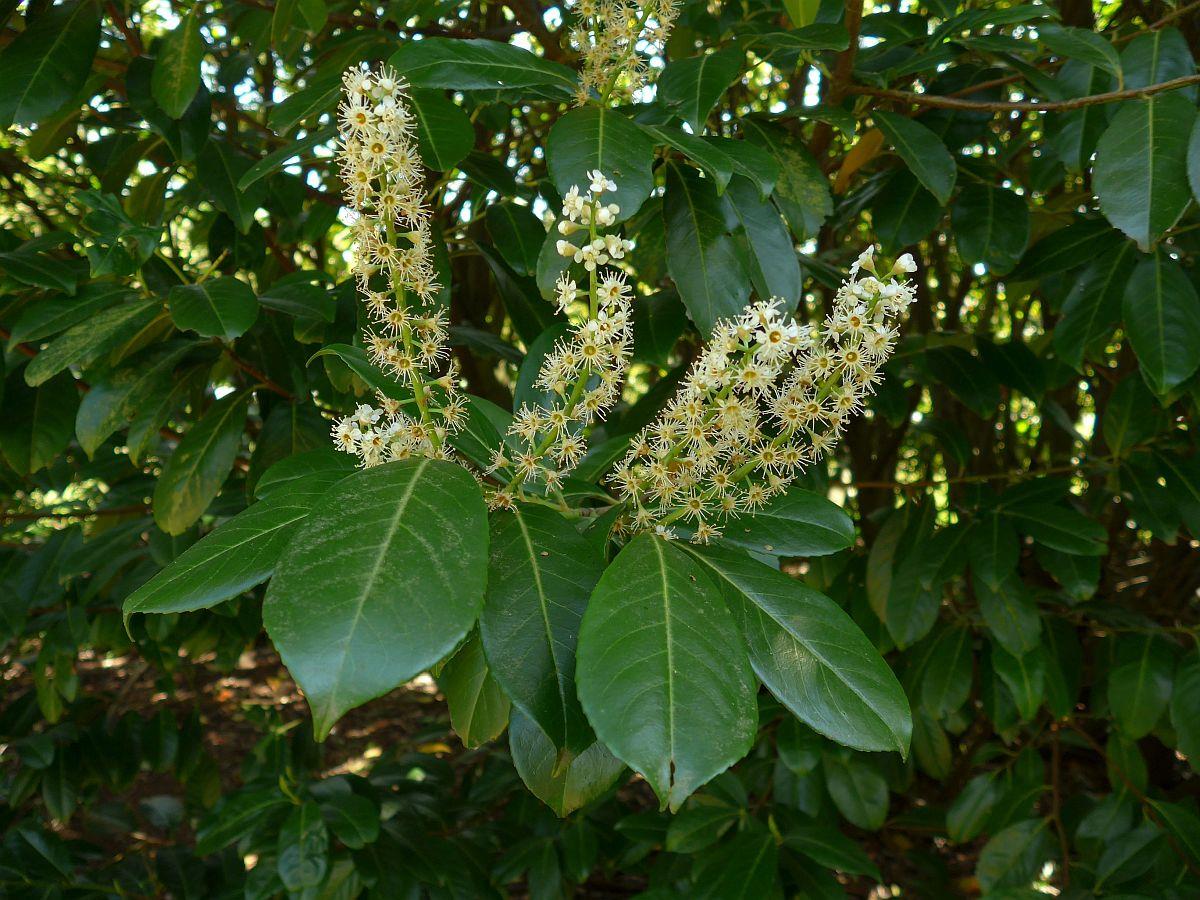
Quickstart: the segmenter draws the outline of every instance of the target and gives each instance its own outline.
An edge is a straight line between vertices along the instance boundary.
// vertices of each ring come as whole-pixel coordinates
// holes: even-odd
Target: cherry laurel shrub
[[[1200,374],[1200,18],[1190,3],[603,0],[113,2],[41,0],[0,6],[0,713],[0,897],[747,898],[755,897],[1194,897],[1200,889],[1200,553],[1200,462],[1195,441]]]
[[[843,549],[854,537],[841,509],[796,482],[831,449],[877,383],[897,338],[896,319],[913,300],[908,255],[884,268],[869,247],[855,262],[823,324],[801,326],[774,296],[714,324],[708,342],[655,420],[629,439],[629,449],[608,475],[586,479],[577,472],[589,455],[588,433],[619,399],[632,350],[632,290],[623,263],[633,244],[617,232],[619,183],[595,168],[565,192],[553,250],[563,259],[552,300],[568,325],[539,364],[530,400],[519,405],[501,436],[482,400],[460,390],[461,373],[449,353],[408,89],[396,72],[353,69],[344,76],[338,153],[354,235],[352,271],[371,323],[363,334],[366,360],[377,367],[375,398],[334,423],[333,443],[362,467],[352,474],[322,450],[298,456],[269,470],[284,505],[301,489],[313,504],[280,555],[263,604],[265,629],[311,705],[318,740],[348,711],[422,674],[468,657],[552,748],[554,776],[572,779],[574,766],[585,771],[583,795],[604,793],[628,766],[647,780],[663,806],[677,811],[693,792],[749,752],[758,731],[758,681],[813,730],[854,749],[908,753],[912,724],[904,690],[866,636],[833,601],[783,574],[767,559]],[[128,598],[125,612],[175,613],[228,599],[196,592],[188,576],[266,510],[257,503],[199,541]],[[533,788],[546,772],[521,773]]]

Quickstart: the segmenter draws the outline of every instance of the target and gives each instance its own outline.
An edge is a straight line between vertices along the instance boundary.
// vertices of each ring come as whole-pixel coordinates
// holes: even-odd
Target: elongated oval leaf
[[[77,94],[84,85],[97,51],[100,35],[100,4],[92,0],[79,0],[45,8],[27,29],[16,36],[0,55],[0,125],[28,125],[38,122],[54,113]]]
[[[776,556],[819,556],[837,552],[853,545],[855,537],[853,521],[841,507],[824,497],[811,491],[793,487],[755,512],[730,521],[723,534],[722,541],[756,552]]]
[[[570,111],[555,122],[547,137],[546,150],[549,171],[555,187],[563,195],[573,186],[578,186],[582,192],[587,190],[587,172],[598,169],[617,184],[617,192],[604,194],[604,203],[616,203],[621,208],[617,220],[622,221],[636,213],[649,195],[654,185],[651,169],[654,155],[654,144],[636,124],[620,112],[590,105]]]
[[[662,102],[673,108],[697,135],[702,132],[708,115],[722,94],[741,74],[745,64],[745,51],[735,46],[698,56],[670,61],[658,80],[658,93]]]
[[[565,763],[559,750],[532,719],[514,709],[510,726],[510,750],[515,768],[531,792],[562,818],[608,792],[625,770],[625,764],[611,753],[598,739],[579,753],[568,757]]]
[[[686,548],[718,580],[725,597],[739,621],[749,649],[752,666],[766,687],[804,723],[834,740],[860,750],[896,750],[907,755],[912,726],[908,701],[898,680],[857,625],[832,600],[739,551],[707,547],[702,552]]]
[[[909,169],[944,207],[948,202],[956,180],[956,167],[954,159],[940,138],[926,126],[912,119],[893,112],[877,110],[872,115],[880,129]]]
[[[752,673],[733,621],[709,575],[688,555],[663,539],[644,534],[631,540],[607,569],[591,597],[580,631],[577,674],[579,698],[598,737],[619,757],[645,777],[664,806],[676,811],[693,791],[745,755],[754,740],[757,716]]]
[[[576,698],[574,667],[580,623],[589,598],[604,569],[604,560],[567,519],[545,507],[527,505],[493,515],[490,530],[490,557],[487,595],[480,625],[484,648],[494,675],[514,704],[535,721],[556,746],[579,752],[595,739]]]
[[[185,15],[177,26],[163,38],[157,47],[157,54],[151,80],[152,95],[161,108],[173,119],[179,119],[188,107],[198,90],[201,82],[201,62],[204,52],[204,43],[201,31],[200,6],[196,5]]]
[[[466,112],[441,92],[416,90],[409,93],[408,102],[415,118],[415,133],[422,161],[426,167],[439,171],[449,171],[459,164],[470,152],[475,142],[475,131]]]
[[[255,503],[191,546],[125,600],[123,609],[126,619],[136,613],[167,613],[209,608],[234,597],[269,578],[299,523],[305,519],[315,504],[343,474],[336,472],[334,477],[324,474],[312,474],[291,482],[268,499]]]
[[[1122,307],[1125,326],[1141,367],[1141,371],[1150,388],[1161,395],[1185,382],[1200,366],[1200,298],[1190,280],[1179,265],[1164,254],[1160,253],[1137,264],[1126,285]]]
[[[740,176],[730,182],[726,196],[739,226],[738,237],[744,241],[751,280],[759,297],[765,299],[776,297],[781,299],[786,309],[794,311],[801,295],[802,279],[800,267],[792,240],[777,208],[768,200],[761,199],[755,187],[749,180]]]
[[[1028,208],[1025,201],[1013,191],[988,185],[971,185],[964,188],[957,197],[952,213],[955,240],[960,254],[964,261],[970,264],[983,263],[997,274],[1003,274],[1013,269],[1023,254],[1029,239],[1030,225]]]
[[[709,335],[718,320],[736,315],[742,310],[749,295],[750,285],[734,241],[729,235],[722,204],[714,183],[704,179],[692,168],[669,163],[667,167],[664,213],[668,270],[691,319],[704,334]]]
[[[1165,93],[1122,104],[1098,143],[1092,184],[1103,212],[1110,222],[1147,250],[1178,220],[1190,200],[1187,172],[1187,148],[1196,113],[1194,104],[1180,94]]]
[[[562,99],[573,95],[577,84],[577,75],[566,66],[544,59],[521,47],[484,39],[453,39],[433,37],[417,41],[408,41],[391,58],[390,62],[414,87],[462,90],[512,90],[527,96],[544,96],[551,99]]]
[[[30,361],[24,372],[25,382],[33,387],[40,384],[72,365],[86,365],[124,339],[144,328],[161,309],[159,301],[149,300],[115,306],[104,310],[95,316],[72,327],[58,337],[42,352]]]
[[[180,285],[171,289],[168,300],[172,318],[180,330],[192,330],[204,337],[218,337],[229,341],[244,334],[255,322],[259,310],[257,298],[248,285],[234,277],[223,277],[196,284]]]
[[[445,665],[437,679],[439,686],[446,697],[452,726],[466,747],[477,747],[499,736],[508,724],[511,706],[510,701],[496,680],[485,657],[483,645],[477,633],[473,633]]]
[[[153,497],[154,517],[160,528],[169,534],[181,534],[199,518],[219,491],[235,460],[248,410],[248,397],[244,394],[228,395],[214,403],[183,437],[160,475]]]
[[[285,551],[264,602],[264,623],[285,663],[308,697],[317,738],[324,738],[338,718],[348,710],[393,689],[443,658],[470,631],[482,604],[486,577],[487,533],[486,510],[479,487],[465,470],[451,463],[421,459],[396,462],[359,471],[343,480],[314,508]]]

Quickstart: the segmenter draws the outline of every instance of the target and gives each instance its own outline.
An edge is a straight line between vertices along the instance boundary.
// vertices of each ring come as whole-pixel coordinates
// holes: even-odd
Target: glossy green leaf
[[[485,507],[478,486],[465,470],[448,462],[408,460],[361,470],[343,480],[316,505],[285,551],[264,600],[264,624],[289,670],[303,688],[313,711],[315,733],[322,739],[344,712],[395,688],[443,658],[470,631],[482,604],[486,577],[487,531]]]
[[[746,145],[763,149],[775,163],[775,176],[768,185],[765,175],[756,180],[764,199],[774,191],[773,198],[796,235],[801,239],[814,236],[832,211],[833,205],[828,180],[801,141],[777,126],[767,125],[755,119],[744,119],[739,123],[746,136],[746,142],[726,141],[722,147],[735,158],[744,158]]]
[[[248,407],[248,397],[244,394],[231,394],[215,402],[183,437],[167,462],[157,482],[153,497],[154,520],[162,530],[173,535],[181,534],[199,519],[221,488],[234,463],[240,445]]]
[[[607,793],[625,770],[625,764],[618,759],[598,740],[579,753],[564,760],[556,746],[540,729],[534,721],[514,709],[510,726],[510,750],[515,767],[530,791],[562,818]]]
[[[620,112],[592,105],[574,109],[557,119],[546,138],[546,153],[549,172],[556,190],[564,196],[572,187],[578,187],[581,193],[587,193],[589,181],[587,173],[597,169],[617,184],[617,191],[603,194],[604,203],[616,203],[620,209],[616,220],[623,221],[638,211],[655,185],[651,170],[654,154],[654,143],[633,121]]]
[[[331,142],[336,133],[336,128],[331,125],[312,131],[265,156],[240,175],[237,184],[237,190],[245,191],[262,179],[284,169],[298,160],[301,156],[315,147]],[[423,153],[421,157],[425,160],[431,159]]]
[[[179,329],[194,331],[204,337],[218,337],[228,341],[241,336],[253,325],[258,316],[258,302],[252,289],[238,278],[224,277],[195,284],[175,286],[169,293],[168,302],[172,318]]]
[[[1098,145],[1093,177],[1094,189],[1104,214],[1111,223],[1147,250],[1179,219],[1190,199],[1187,175],[1187,148],[1196,115],[1195,105],[1178,93],[1164,93],[1121,104]]]
[[[546,240],[547,232],[541,221],[533,213],[528,206],[517,205],[509,199],[488,206],[486,212],[488,230],[497,249],[512,269],[521,275],[535,275],[539,253]]]
[[[321,800],[320,809],[323,818],[335,837],[351,849],[359,849],[374,843],[378,838],[380,830],[380,808],[364,795],[353,793],[336,793]]]
[[[11,328],[10,344],[25,343],[39,341],[59,333],[95,315],[108,307],[134,298],[133,292],[123,287],[106,284],[91,284],[85,286],[75,297],[46,297],[24,309]]]
[[[289,799],[281,792],[273,788],[243,791],[229,795],[211,812],[202,820],[196,834],[196,853],[203,855],[214,853],[233,843],[260,826],[270,821],[270,815],[290,806]]]
[[[768,555],[786,557],[828,555],[852,546],[855,539],[853,520],[841,507],[824,497],[809,490],[795,487],[774,498],[752,514],[747,514],[731,520],[724,529],[723,542]]]
[[[1200,366],[1200,298],[1182,268],[1164,253],[1158,253],[1151,259],[1145,259],[1136,266],[1126,285],[1122,307],[1125,326],[1147,383],[1155,393],[1164,394],[1186,381]]]
[[[976,574],[975,591],[981,613],[991,635],[1009,652],[1018,656],[1033,650],[1039,643],[1042,625],[1036,605],[1028,589],[1015,570],[1008,571],[996,584],[989,583]]]
[[[943,207],[948,203],[955,184],[957,171],[954,159],[940,138],[926,126],[915,120],[892,112],[876,110],[872,115],[882,132],[909,169]]]
[[[993,773],[984,773],[971,779],[953,800],[946,813],[947,832],[952,841],[965,842],[972,840],[983,832],[999,797],[1000,791]]]
[[[1121,60],[1112,42],[1104,37],[1088,29],[1073,27],[1065,27],[1052,23],[1038,27],[1038,39],[1060,57],[1081,61],[1119,77],[1121,76]]]
[[[484,39],[454,39],[439,37],[427,37],[421,40],[408,40],[391,56],[390,63],[413,87],[461,90],[504,90],[527,96],[542,96],[553,99],[566,99],[576,91],[577,75],[567,67],[540,57],[518,46]]]
[[[15,381],[6,385],[0,407],[0,449],[8,465],[20,475],[29,475],[48,467],[66,448],[74,432],[75,417],[80,401],[76,384],[69,374],[62,374],[33,389]]]
[[[422,163],[428,168],[443,172],[452,170],[471,152],[475,142],[475,132],[467,113],[441,91],[415,90],[410,92],[407,102],[415,118],[415,134]]]
[[[1141,738],[1152,730],[1167,709],[1172,692],[1175,659],[1168,645],[1155,634],[1123,636],[1118,644],[1116,663],[1108,674],[1108,699],[1112,714],[1117,726],[1125,736],[1131,739]]]
[[[26,366],[24,375],[26,383],[32,386],[39,385],[71,366],[84,366],[143,328],[158,314],[161,308],[157,301],[147,300],[113,306],[70,328],[56,338]]]
[[[964,262],[971,264],[983,264],[998,275],[1012,270],[1023,254],[1029,239],[1030,228],[1028,208],[1024,199],[1011,190],[985,185],[971,184],[961,190],[953,206],[951,219],[957,248]]]
[[[795,309],[802,292],[801,271],[793,243],[779,212],[771,202],[760,199],[754,186],[749,180],[739,176],[732,180],[725,195],[739,227],[736,233],[745,246],[750,278],[759,297],[764,299],[779,298],[787,310]]]
[[[497,682],[485,656],[483,646],[478,634],[473,633],[445,665],[438,677],[438,684],[446,698],[452,726],[466,747],[477,747],[499,736],[508,725],[511,703]]]
[[[696,872],[696,882],[690,895],[698,900],[744,900],[772,896],[776,889],[778,861],[778,848],[774,835],[761,827],[740,832],[727,844],[702,857]]]
[[[174,28],[156,44],[156,58],[151,81],[151,89],[154,99],[170,118],[179,119],[191,103],[201,85],[201,63],[205,50],[204,41],[201,32],[201,7],[193,6]]]
[[[332,476],[316,472],[290,482],[227,521],[186,550],[147,582],[127,597],[123,606],[126,619],[136,613],[169,613],[208,608],[233,598],[268,579],[296,529],[318,501],[343,474],[334,472]]]
[[[79,93],[91,69],[100,41],[100,4],[92,0],[79,0],[47,7],[0,52],[0,125],[34,125],[55,113]]]
[[[976,869],[976,876],[987,892],[1003,887],[1025,887],[1030,884],[1049,854],[1049,821],[1042,819],[1028,819],[1009,826],[993,836],[981,850]]]
[[[677,810],[693,791],[745,755],[754,740],[757,716],[752,675],[742,642],[716,585],[696,560],[668,542],[647,534],[632,539],[603,574],[587,606],[580,631],[577,666],[579,700],[599,738],[620,758],[644,776],[665,807]]]
[[[1122,304],[1126,285],[1133,270],[1136,250],[1132,242],[1124,241],[1116,251],[1088,265],[1073,284],[1062,308],[1062,316],[1053,331],[1053,341],[1056,352],[1063,360],[1076,369],[1080,369],[1085,358],[1099,351],[1111,336],[1116,325],[1120,321]]]
[[[308,801],[296,807],[286,819],[278,836],[278,853],[276,869],[285,887],[290,893],[319,886],[327,874],[329,862],[328,856],[329,842],[328,830],[316,802]]]
[[[672,818],[668,826],[665,847],[667,851],[673,853],[692,854],[711,846],[736,822],[741,811],[734,807],[722,805],[717,806],[697,805],[683,810]]]
[[[735,171],[735,163],[729,154],[718,145],[681,129],[665,126],[642,124],[642,128],[657,144],[669,146],[683,154],[699,166],[715,182],[718,193],[723,193]]]
[[[727,88],[740,77],[745,65],[745,53],[737,46],[688,58],[671,60],[658,79],[658,95],[667,106],[673,108],[696,134],[702,133],[709,113]]]
[[[728,233],[729,227],[715,184],[701,178],[695,170],[672,163],[666,166],[666,191],[664,199],[664,214],[668,271],[691,318],[703,334],[710,334],[718,320],[735,316],[742,310],[749,295],[750,285],[734,241]]]
[[[138,413],[160,395],[164,386],[171,383],[175,367],[195,346],[189,342],[179,342],[161,346],[139,358],[132,364],[108,373],[91,384],[91,388],[81,399],[75,421],[75,429],[80,445],[89,456],[93,456],[104,441],[125,424],[132,421]]]
[[[842,753],[826,754],[823,760],[823,768],[828,793],[839,813],[852,824],[867,831],[877,831],[886,821],[889,805],[889,795],[887,783],[875,765],[865,757]]]
[[[958,627],[948,627],[936,636],[923,672],[920,689],[920,705],[932,715],[939,718],[948,715],[961,708],[969,698],[972,686],[974,651],[972,635],[969,629]]]
[[[1185,756],[1194,771],[1200,771],[1200,653],[1194,652],[1181,662],[1175,676],[1169,707],[1171,723],[1176,732],[1178,752]]]
[[[1101,434],[1110,453],[1116,457],[1127,456],[1130,450],[1155,435],[1162,423],[1162,415],[1156,399],[1146,386],[1144,380],[1136,375],[1129,375],[1114,387],[1101,419]]]
[[[1030,536],[1036,541],[1061,552],[1087,556],[1102,556],[1106,551],[1107,533],[1101,524],[1069,508],[1045,504],[1036,503],[1005,509],[1005,514],[1013,519],[1018,530]]]
[[[265,183],[261,181],[250,183],[243,189],[239,185],[252,168],[252,161],[224,141],[212,138],[205,143],[196,160],[198,178],[197,182],[215,205],[227,215],[241,233],[246,234],[255,220],[253,215],[265,199]]]
[[[833,601],[780,572],[737,551],[708,547],[701,553],[688,547],[688,552],[712,573],[740,624],[755,672],[766,686],[797,717],[817,731],[838,742],[862,750],[896,750],[906,755],[911,733],[911,718],[908,703],[899,682],[862,631]]]
[[[1040,646],[1020,655],[1013,654],[997,643],[991,647],[991,659],[994,670],[1004,684],[1009,690],[1023,720],[1028,721],[1034,718],[1045,697],[1045,655]]]
[[[483,645],[495,678],[515,704],[538,725],[557,747],[580,751],[595,739],[576,698],[574,668],[580,622],[589,599],[604,570],[604,561],[566,518],[545,507],[525,504],[512,511],[494,513],[491,523],[488,589],[480,624]]]
[[[851,875],[864,875],[881,882],[883,878],[878,868],[858,844],[837,831],[826,826],[802,825],[788,830],[784,836],[784,846],[803,854],[817,863],[835,871]]]

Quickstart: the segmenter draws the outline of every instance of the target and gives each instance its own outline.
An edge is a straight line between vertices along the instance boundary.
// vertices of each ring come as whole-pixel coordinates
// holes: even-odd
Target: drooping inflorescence
[[[582,265],[587,274],[587,287],[580,286],[566,271],[558,278],[555,294],[559,310],[565,312],[577,305],[586,305],[586,315],[571,324],[568,334],[547,354],[539,370],[536,386],[550,398],[546,405],[523,404],[514,417],[506,445],[496,452],[489,471],[508,480],[493,496],[493,506],[509,506],[525,485],[539,485],[552,492],[559,489],[565,476],[577,466],[586,451],[585,430],[601,418],[619,397],[632,345],[631,291],[623,273],[612,267],[633,245],[619,234],[601,232],[614,224],[620,211],[618,205],[604,202],[604,194],[616,190],[616,185],[599,171],[592,171],[586,192],[572,186],[564,198],[557,250],[560,255]]]
[[[667,536],[675,536],[677,524],[686,525],[694,540],[705,542],[719,535],[721,521],[756,510],[836,445],[847,423],[881,379],[881,368],[891,354],[897,335],[895,319],[914,299],[913,287],[902,277],[916,268],[910,256],[903,255],[888,272],[877,272],[871,248],[861,255],[835,297],[834,309],[821,328],[801,326],[780,310],[777,300],[757,302],[735,319],[719,323],[705,352],[696,362],[678,393],[652,426],[644,429],[610,479],[620,496],[632,505],[631,527],[638,530],[653,528]]]
[[[618,90],[620,98],[627,99],[649,80],[650,72],[645,54],[654,50],[662,51],[678,13],[676,0],[579,0],[573,6],[579,22],[571,31],[571,42],[582,58],[581,82],[579,88],[579,103],[586,103],[591,96],[597,96],[606,101]]]
[[[432,260],[429,212],[424,201],[422,165],[413,136],[414,120],[405,102],[406,84],[387,67],[374,74],[354,68],[344,74],[344,96],[339,108],[339,164],[345,185],[344,200],[355,215],[352,269],[375,326],[364,334],[371,359],[400,383],[404,397],[377,395],[378,406],[362,403],[352,415],[336,421],[333,431],[336,447],[356,454],[366,466],[414,455],[444,458],[452,456],[446,440],[465,422],[466,405],[457,388],[457,363],[447,361],[447,316],[438,299],[440,290]]]

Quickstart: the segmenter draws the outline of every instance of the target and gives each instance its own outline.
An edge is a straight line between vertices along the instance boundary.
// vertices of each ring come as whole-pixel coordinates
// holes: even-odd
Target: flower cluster
[[[509,506],[525,484],[541,484],[547,491],[558,491],[566,475],[577,466],[586,451],[585,430],[603,416],[618,399],[632,345],[632,291],[621,271],[603,267],[623,258],[633,245],[619,234],[601,234],[599,229],[613,224],[620,212],[618,205],[604,202],[604,193],[615,191],[617,185],[598,171],[592,171],[586,193],[573,186],[564,199],[557,253],[585,267],[589,281],[584,289],[565,271],[555,284],[558,309],[563,312],[586,300],[587,316],[571,324],[568,334],[547,354],[539,370],[536,386],[552,399],[544,406],[522,405],[514,417],[505,446],[495,453],[489,472],[506,474],[507,484],[493,495],[493,506]],[[586,232],[586,239],[570,240],[579,232]]]
[[[337,448],[356,454],[366,466],[414,455],[448,458],[447,437],[462,427],[466,416],[465,402],[455,386],[459,378],[455,362],[447,363],[447,319],[438,302],[439,289],[433,264],[428,211],[422,188],[422,167],[413,136],[414,120],[405,102],[406,84],[386,66],[375,75],[354,68],[344,73],[344,98],[339,107],[339,164],[345,185],[344,200],[355,216],[352,269],[376,327],[364,334],[371,359],[400,383],[405,400],[380,393],[377,406],[361,404],[354,414],[336,422],[332,431]]]
[[[664,47],[678,13],[675,0],[578,0],[574,7],[579,21],[571,33],[572,44],[582,57],[582,67],[579,102],[584,104],[593,94],[606,101],[618,87],[623,98],[628,98],[649,80],[650,70],[641,50]]]
[[[871,248],[860,256],[836,296],[834,309],[821,328],[803,327],[780,311],[778,300],[757,302],[734,320],[719,323],[704,354],[697,360],[680,390],[655,423],[641,433],[610,479],[617,490],[633,507],[631,527],[674,536],[673,522],[688,523],[694,540],[704,542],[720,535],[719,522],[757,509],[836,445],[847,423],[881,379],[881,367],[890,355],[897,336],[895,319],[914,299],[913,287],[902,277],[916,267],[907,253],[887,272],[877,272]]]

